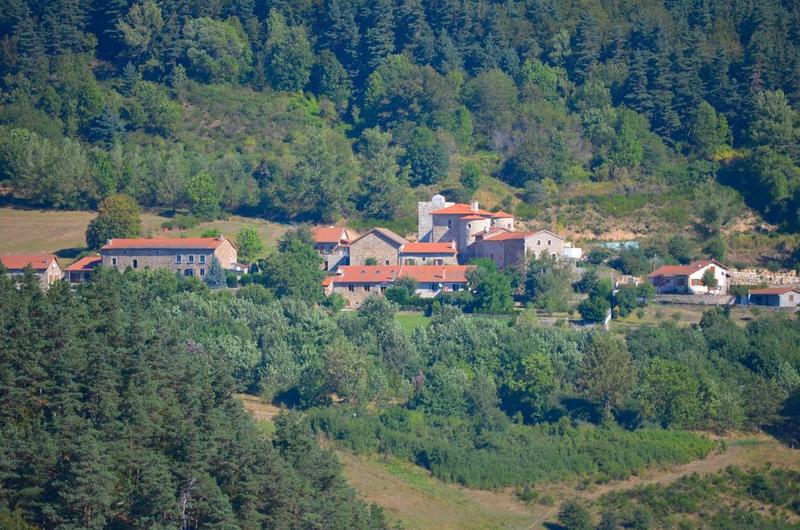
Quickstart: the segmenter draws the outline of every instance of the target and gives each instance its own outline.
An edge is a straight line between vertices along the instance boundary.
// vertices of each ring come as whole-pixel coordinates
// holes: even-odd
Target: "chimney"
[[[478,211],[479,207],[479,205],[478,201],[471,201],[470,203],[470,207],[471,211]]]

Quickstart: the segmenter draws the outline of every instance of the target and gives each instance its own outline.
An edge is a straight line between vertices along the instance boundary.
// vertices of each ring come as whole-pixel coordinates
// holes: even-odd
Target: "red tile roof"
[[[51,265],[53,261],[57,261],[56,256],[52,255],[7,255],[3,256],[0,256],[0,261],[7,270],[21,270],[30,265],[34,271],[44,271]]]
[[[416,242],[414,243],[409,243],[404,246],[401,251],[402,254],[456,254],[457,252],[452,243],[446,242]]]
[[[335,279],[331,276],[330,276],[323,278],[322,285],[323,287],[327,287],[333,283],[333,279]]]
[[[465,220],[484,220],[488,218],[484,215],[480,215],[470,214],[472,215],[467,215],[460,218],[460,219]]]
[[[433,265],[391,265],[389,266],[347,266],[339,267],[337,275],[332,277],[334,284],[361,283],[390,283],[398,278],[406,276],[416,279],[419,283],[438,283],[442,282],[453,283],[466,283],[466,273],[472,266],[452,265],[437,266]]]
[[[524,232],[518,231],[513,232],[503,228],[495,227],[492,230],[488,231],[484,237],[484,240],[489,241],[500,241],[513,240],[526,239],[542,233],[547,233],[556,238],[563,239],[562,237],[547,230],[541,230]]]
[[[784,286],[786,287],[778,287],[759,289],[752,289],[748,292],[752,295],[780,295],[784,294],[788,292],[795,292],[800,294],[800,287]]]
[[[102,259],[100,256],[87,256],[78,260],[67,268],[67,271],[74,272],[84,272],[93,270],[97,266],[101,263]]]
[[[714,264],[723,269],[728,269],[716,260],[710,259],[712,260],[702,260],[693,262],[687,265],[665,265],[660,267],[649,274],[648,277],[669,276],[687,276],[709,265]]]
[[[223,237],[208,237],[204,238],[158,238],[112,239],[105,245],[100,250],[133,249],[217,249],[226,239]]]
[[[514,216],[501,210],[501,211],[496,212],[492,213],[492,217],[495,218],[514,218]]]
[[[333,226],[316,226],[313,231],[313,238],[316,243],[349,243],[350,236],[346,228]]]
[[[431,212],[431,215],[467,215],[474,214],[491,217],[493,213],[481,209],[473,210],[469,204],[458,203],[451,206],[447,207]]]

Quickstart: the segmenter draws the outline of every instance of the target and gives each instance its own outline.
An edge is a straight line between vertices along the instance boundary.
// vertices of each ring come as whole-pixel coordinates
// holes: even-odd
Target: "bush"
[[[174,218],[162,223],[162,228],[170,230],[186,230],[191,229],[199,225],[201,221],[200,218],[193,215],[179,215]]]
[[[588,509],[581,503],[575,500],[570,500],[563,505],[558,515],[559,524],[566,530],[591,530],[593,527]]]

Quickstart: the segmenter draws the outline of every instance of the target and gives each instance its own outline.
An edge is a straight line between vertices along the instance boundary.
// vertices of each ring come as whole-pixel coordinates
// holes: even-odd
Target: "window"
[[[448,220],[447,224],[448,228],[451,228],[452,222],[452,220]]]
[[[541,240],[537,240],[537,246],[541,246]]]
[[[443,259],[439,259],[434,259],[434,265],[443,265]]]
[[[138,267],[138,259],[133,259],[132,262],[132,267],[135,269],[139,268]]]
[[[194,276],[194,272],[193,269],[185,269],[184,272],[184,276],[187,277],[192,277]]]
[[[199,262],[202,264],[206,263],[206,255],[202,254],[203,255],[199,255]]]
[[[552,245],[552,241],[550,240],[547,241],[548,246],[551,246]]]
[[[691,279],[691,285],[694,286],[699,286],[703,285],[701,279],[698,279],[694,278],[696,279]]]
[[[176,264],[180,264],[182,261],[182,257],[180,254],[176,254],[175,258],[175,262]]]
[[[205,276],[205,269],[203,268],[201,268],[199,272],[200,272],[200,276]]]
[[[438,288],[437,284],[433,283],[431,283],[429,287],[429,288],[431,291],[435,291],[439,289]]]
[[[194,258],[195,256],[190,254],[189,256],[188,254],[188,263],[194,263]]]
[[[112,261],[112,265],[115,266],[117,265],[117,258],[115,257],[113,257],[111,261]]]
[[[793,302],[794,300],[794,295],[791,295],[791,293],[788,297],[789,302]]]
[[[355,289],[354,285],[350,284],[349,286],[348,284],[348,291],[350,292],[354,292],[355,290]]]
[[[329,263],[326,259],[323,264],[323,270],[327,271],[328,269],[329,271]]]
[[[382,286],[381,285],[380,290],[382,293],[386,291],[387,287],[386,286]]]
[[[385,265],[388,266],[390,265],[390,260],[385,260]]]
[[[454,292],[460,291],[461,287],[459,284],[453,284],[452,288]]]
[[[370,285],[364,285],[364,291],[370,291]]]

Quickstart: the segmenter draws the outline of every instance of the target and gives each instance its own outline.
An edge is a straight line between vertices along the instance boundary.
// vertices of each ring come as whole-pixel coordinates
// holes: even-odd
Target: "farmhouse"
[[[385,266],[396,265],[399,263],[400,253],[403,246],[409,243],[406,239],[390,230],[385,228],[374,228],[350,243],[350,265],[365,265],[368,260],[375,260],[376,264]]]
[[[204,277],[211,266],[213,257],[217,258],[224,269],[238,272],[243,267],[237,263],[237,247],[223,236],[201,238],[163,238],[141,239],[111,239],[101,249],[102,265],[123,270],[129,267],[136,270],[148,268],[153,269],[167,269],[187,277]]]
[[[63,273],[55,255],[6,255],[0,257],[0,261],[5,269],[5,273],[10,276],[18,276],[24,273],[26,267],[31,267],[33,271],[39,279],[42,288],[46,289],[54,283],[62,279]]]
[[[403,277],[410,277],[418,282],[417,295],[424,298],[432,298],[444,291],[457,291],[466,289],[467,285],[466,273],[472,267],[460,265],[397,265],[359,266],[341,266],[336,275],[326,278],[323,284],[326,295],[337,293],[344,297],[349,307],[357,308],[370,295],[374,293],[382,293],[396,280]]]
[[[355,239],[355,235],[346,228],[333,226],[320,226],[314,228],[313,233],[314,247],[323,259],[322,269],[326,271],[334,271],[340,266],[349,264],[350,250],[350,243]]]
[[[85,256],[66,268],[66,279],[73,284],[89,282],[92,273],[98,266],[102,264],[102,260],[101,256]]]
[[[748,303],[752,304],[772,307],[791,308],[796,308],[800,307],[800,288],[796,287],[774,287],[776,288],[752,289],[749,292]]]
[[[528,259],[535,257],[547,256],[557,258],[564,255],[565,240],[556,234],[547,230],[541,230],[530,232],[515,232],[499,227],[495,227],[483,234],[477,235],[475,241],[470,248],[470,256],[478,258],[489,258],[501,268],[512,266],[524,266]]]
[[[704,294],[708,293],[719,294],[726,294],[728,287],[728,268],[717,261],[712,259],[693,262],[687,265],[665,265],[648,274],[648,279],[655,287],[658,294],[674,293],[679,294]],[[709,288],[703,281],[704,274],[709,270],[713,273],[718,286]]]

